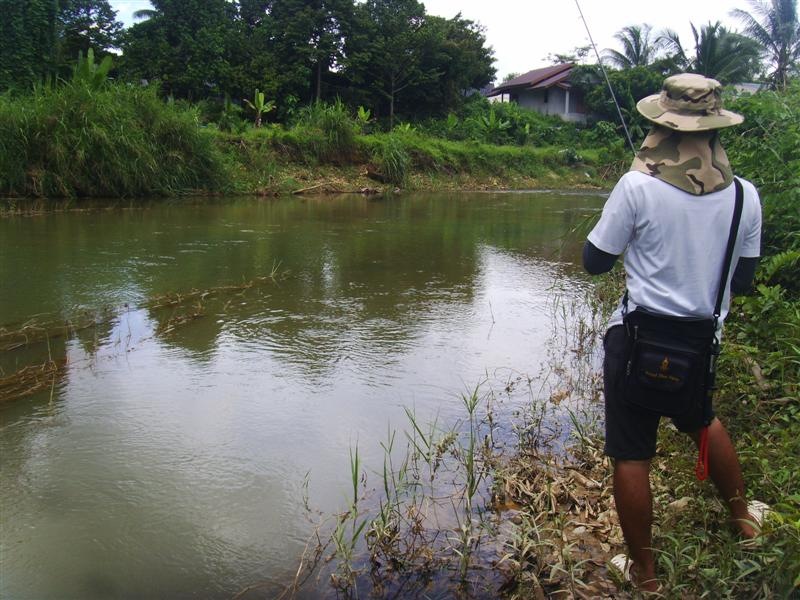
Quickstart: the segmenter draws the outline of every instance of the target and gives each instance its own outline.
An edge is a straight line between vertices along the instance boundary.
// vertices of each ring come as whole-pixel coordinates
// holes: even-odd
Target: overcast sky
[[[510,72],[520,73],[548,65],[547,56],[552,53],[567,53],[577,46],[588,45],[589,39],[574,0],[527,1],[507,0],[423,0],[428,13],[450,18],[460,11],[463,17],[485,25],[488,43],[494,48],[499,81]],[[599,51],[609,47],[620,49],[612,36],[624,26],[647,23],[657,29],[670,28],[678,32],[684,46],[690,47],[692,40],[690,22],[698,26],[718,20],[732,29],[738,29],[738,22],[729,15],[733,8],[750,9],[747,0],[673,0],[659,4],[643,0],[578,0]],[[149,0],[110,0],[111,5],[118,11],[118,19],[129,25],[133,23],[132,14],[136,9],[151,8]]]

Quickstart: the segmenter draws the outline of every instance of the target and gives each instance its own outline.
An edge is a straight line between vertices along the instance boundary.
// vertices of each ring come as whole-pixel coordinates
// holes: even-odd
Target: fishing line
[[[633,153],[636,154],[636,150],[633,143],[628,129],[619,104],[615,95],[609,79],[590,31],[586,20],[579,4],[578,0],[574,0],[584,25],[592,47],[596,55],[598,63],[603,74],[613,101],[615,105],[628,142]]]

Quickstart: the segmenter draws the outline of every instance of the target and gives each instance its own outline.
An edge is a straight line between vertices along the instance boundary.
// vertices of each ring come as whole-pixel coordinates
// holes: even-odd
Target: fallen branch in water
[[[0,378],[0,404],[28,396],[54,385],[57,378],[63,371],[66,361],[58,361],[49,360],[44,363],[25,367],[8,376]]]
[[[292,191],[292,195],[299,195],[331,185],[327,181],[313,186]],[[337,189],[329,189],[327,188],[322,191],[325,193],[344,193]]]

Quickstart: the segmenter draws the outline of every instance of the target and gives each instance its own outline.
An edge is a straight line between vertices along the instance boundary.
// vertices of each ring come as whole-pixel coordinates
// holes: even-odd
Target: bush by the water
[[[40,86],[29,94],[20,96],[0,95],[0,194],[25,196],[52,197],[168,195],[195,189],[215,190],[224,187],[226,180],[224,165],[211,134],[200,129],[195,109],[181,107],[158,99],[155,89],[114,84],[94,85],[81,80],[54,86]]]
[[[734,299],[726,328],[727,351],[723,356],[721,378],[723,393],[728,401],[720,404],[720,412],[740,443],[740,458],[749,484],[756,489],[759,498],[772,504],[779,513],[773,525],[780,528],[784,535],[774,536],[767,551],[761,553],[748,578],[736,583],[746,596],[757,597],[788,592],[790,597],[800,589],[800,478],[796,457],[800,454],[800,281],[800,85],[796,83],[783,93],[763,92],[728,103],[731,109],[746,116],[744,125],[725,132],[725,144],[735,172],[753,181],[761,192],[763,211],[762,258],[753,293]],[[738,565],[732,564],[729,572],[735,573]]]
[[[535,110],[523,108],[514,102],[500,102],[492,103],[478,95],[473,95],[457,114],[452,112],[445,119],[434,119],[421,124],[421,129],[433,136],[455,141],[470,141],[501,145],[533,146],[574,145],[579,141],[578,127],[574,124],[563,121],[560,117],[543,115]]]

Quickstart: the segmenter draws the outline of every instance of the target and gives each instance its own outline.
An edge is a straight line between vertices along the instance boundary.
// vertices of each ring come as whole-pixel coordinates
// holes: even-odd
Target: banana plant
[[[356,122],[358,129],[362,134],[367,132],[371,117],[371,111],[363,106],[359,106],[357,110],[356,118]]]
[[[89,47],[85,59],[82,51],[79,51],[77,63],[73,69],[73,74],[72,81],[75,83],[82,83],[95,90],[100,88],[108,79],[108,75],[112,67],[112,59],[110,55],[103,58],[103,59],[98,65],[95,61],[93,49]]]
[[[499,117],[493,108],[491,108],[488,116],[481,116],[478,121],[478,125],[485,137],[486,141],[493,143],[501,143],[503,134],[511,127],[510,121]]]
[[[262,115],[272,111],[275,107],[275,102],[271,100],[269,101],[265,101],[265,94],[256,87],[253,101],[246,99],[243,100],[250,108],[254,110],[256,114],[255,119],[255,127],[260,129],[262,122]]]

